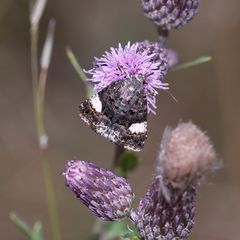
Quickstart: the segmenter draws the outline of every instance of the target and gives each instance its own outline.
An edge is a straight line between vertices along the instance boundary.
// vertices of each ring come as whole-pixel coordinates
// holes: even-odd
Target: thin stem
[[[47,76],[47,69],[42,68],[41,71],[39,79],[38,100],[37,98],[38,114],[39,120],[37,121],[38,123],[38,132],[41,134],[38,136],[39,140],[39,146],[41,151],[42,159],[42,167],[45,185],[47,197],[48,208],[49,212],[52,231],[53,236],[53,240],[60,240],[61,238],[60,231],[60,227],[57,209],[56,205],[56,201],[55,197],[52,177],[51,172],[50,162],[47,156],[48,143],[47,140],[48,139],[45,131],[44,118],[44,112],[45,92]]]
[[[52,179],[50,163],[46,155],[46,151],[43,150],[42,153],[43,157],[42,162],[42,168],[44,176],[45,186],[46,187],[47,199],[48,207],[50,218],[53,237],[53,240],[60,240],[61,238],[60,231],[60,227],[57,209],[55,204],[56,202],[55,195],[53,189],[54,189],[53,185],[53,181]]]
[[[42,164],[43,174],[45,185],[47,197],[48,209],[51,223],[52,233],[53,240],[61,240],[60,230],[55,198],[52,178],[49,160],[46,155],[46,151],[48,147],[48,138],[45,132],[44,119],[44,109],[45,89],[46,85],[47,73],[48,68],[41,68],[40,78],[39,76],[38,67],[38,45],[39,25],[39,21],[45,5],[47,1],[37,1],[36,4],[38,4],[38,9],[35,4],[35,12],[32,9],[32,16],[38,16],[35,18],[31,18],[31,28],[30,32],[31,36],[31,62],[32,82],[33,98],[35,117],[36,126],[40,152],[42,159]],[[36,15],[33,13],[37,13]]]
[[[45,129],[44,120],[44,108],[45,96],[45,92],[47,76],[47,70],[45,69],[41,69],[39,80],[39,85],[38,89],[37,100],[38,126],[38,131],[39,143],[40,149],[44,149],[47,148],[46,143],[45,145],[41,139],[45,138],[44,137],[44,136],[47,137]]]
[[[113,170],[117,170],[115,169],[119,166],[120,156],[124,153],[125,149],[121,146],[115,144],[115,150],[112,165],[113,163]]]
[[[86,93],[87,97],[91,97],[94,94],[93,87],[90,83],[86,81],[87,77],[86,74],[85,74],[83,69],[79,63],[76,57],[72,51],[70,47],[67,47],[66,49],[66,53],[70,62],[77,73],[79,77],[83,82],[85,85],[86,89]]]
[[[163,47],[165,46],[169,35],[169,31],[168,30],[164,30],[160,27],[159,26],[157,30],[158,34],[157,40],[160,46]]]
[[[38,119],[37,104],[37,100],[38,82],[38,57],[37,59],[38,53],[37,47],[38,45],[38,25],[32,25],[31,28],[30,32],[31,42],[31,64],[32,82],[33,101],[34,107],[35,121],[37,122],[39,118]],[[38,125],[37,123],[36,125]],[[39,133],[38,134],[39,136]]]
[[[201,64],[207,63],[208,62],[212,60],[212,57],[210,56],[200,56],[195,59],[191,60],[191,61],[179,64],[172,69],[172,71],[176,71],[185,69],[197,66]]]

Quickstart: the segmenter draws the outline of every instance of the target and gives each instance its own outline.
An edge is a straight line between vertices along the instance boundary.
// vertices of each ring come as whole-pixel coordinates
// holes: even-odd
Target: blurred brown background
[[[141,155],[144,160],[139,169],[129,178],[138,199],[143,195],[151,180],[162,132],[166,125],[176,125],[179,120],[192,120],[211,136],[224,167],[212,177],[201,187],[197,200],[197,217],[195,227],[190,239],[197,240],[237,240],[240,235],[240,151],[240,106],[240,67],[239,63],[240,49],[240,0],[202,0],[199,13],[192,22],[180,30],[171,32],[168,45],[179,51],[181,62],[187,61],[201,55],[210,55],[214,58],[212,62],[187,70],[169,73],[167,80],[170,84],[172,94],[179,100],[177,104],[162,90],[158,97],[158,105],[157,116],[149,116],[149,137],[145,148]],[[50,141],[50,156],[59,211],[62,235],[66,240],[87,239],[94,218],[84,206],[78,202],[64,185],[64,179],[60,174],[64,167],[66,160],[76,157],[85,160],[91,160],[104,167],[110,167],[113,154],[113,145],[91,131],[79,118],[77,114],[78,105],[84,98],[84,87],[66,57],[65,47],[70,45],[84,68],[90,68],[93,56],[99,56],[111,46],[117,46],[118,42],[137,41],[147,39],[154,41],[156,37],[155,27],[144,17],[138,0],[81,0],[75,1],[53,0],[48,3],[41,25],[41,44],[45,35],[48,19],[53,16],[57,22],[55,47],[47,85],[46,108],[46,123]],[[26,239],[9,220],[9,212],[14,210],[30,224],[39,219],[43,222],[45,240],[50,238],[50,231],[44,186],[34,123],[30,71],[28,1],[0,0],[0,207],[0,239]]]

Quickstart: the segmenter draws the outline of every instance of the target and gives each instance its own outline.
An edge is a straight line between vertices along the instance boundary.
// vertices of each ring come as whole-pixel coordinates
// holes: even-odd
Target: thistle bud
[[[195,179],[199,180],[205,171],[212,168],[216,163],[216,154],[208,136],[197,127],[197,126],[190,122],[186,123],[181,123],[174,129],[167,128],[164,133],[162,139],[158,161],[158,170],[157,175],[162,176],[164,180],[170,183],[176,187],[179,185],[179,187],[184,187],[191,181]]]
[[[183,192],[179,192],[172,188],[168,188],[168,192],[170,190],[171,198],[167,200],[164,193],[162,184],[160,179],[155,179],[146,194],[140,202],[138,208],[131,212],[131,220],[135,223],[142,238],[146,240],[154,240],[159,239],[163,240],[178,239],[185,239],[189,235],[194,224],[195,209],[194,204],[195,188],[192,186],[188,188]]]
[[[161,79],[163,79],[166,74],[168,70],[168,63],[167,54],[167,50],[166,48],[162,48],[157,42],[154,43],[147,40],[138,43],[138,46],[137,51],[141,53],[145,53],[149,56],[151,56],[151,57],[150,61],[153,63],[158,63],[159,77]]]
[[[146,240],[154,240],[158,239],[165,240],[170,240],[174,239],[179,240],[184,239],[188,237],[194,224],[195,209],[194,204],[195,189],[193,185],[185,190],[185,191],[181,193],[170,187],[168,189],[170,193],[171,198],[167,200],[164,193],[162,184],[160,179],[155,179],[144,197],[140,202],[138,207],[136,210],[132,210],[130,218],[135,224],[142,238]]]
[[[181,123],[174,129],[166,129],[162,140],[158,163],[157,173],[153,182],[145,195],[140,202],[137,209],[131,211],[130,217],[137,227],[141,236],[146,240],[153,240],[157,239],[166,240],[175,239],[177,240],[186,239],[189,235],[194,224],[195,209],[194,204],[194,200],[196,188],[204,172],[215,165],[216,154],[208,137],[195,125],[190,122],[188,123]]]
[[[75,193],[76,197],[80,199],[82,203],[86,205],[95,215],[104,220],[109,221],[120,219],[125,217],[129,214],[134,196],[131,188],[126,179],[117,176],[109,170],[97,167],[94,163],[76,160],[77,161],[70,161],[67,163],[65,172],[63,174],[66,180],[66,185]]]
[[[162,78],[165,76],[169,68],[170,68],[174,66],[178,63],[178,56],[177,52],[172,49],[165,48],[161,46],[158,42],[154,42],[154,43],[147,40],[138,43],[138,51],[142,53],[142,52],[146,52],[148,56],[152,56],[150,60],[154,63],[160,63],[159,66],[159,77]]]
[[[178,28],[182,26],[191,20],[197,12],[198,10],[200,0],[140,0],[142,1],[142,5],[145,13],[145,16],[152,21],[163,30],[169,30]]]

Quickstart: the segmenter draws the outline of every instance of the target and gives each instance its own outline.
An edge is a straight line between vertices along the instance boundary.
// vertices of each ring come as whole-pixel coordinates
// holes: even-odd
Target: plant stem
[[[38,80],[38,57],[37,59],[38,53],[37,47],[38,45],[38,25],[32,25],[31,28],[30,32],[31,44],[31,50],[30,48],[31,54],[31,65],[32,83],[32,90],[33,98],[34,110],[36,125],[38,125],[37,120],[38,122],[37,104],[37,98]],[[40,133],[38,132],[38,136]],[[38,128],[37,127],[37,132],[38,130]]]
[[[169,35],[169,31],[168,30],[164,30],[160,27],[159,26],[157,30],[158,34],[157,41],[161,47],[164,47],[165,46]]]
[[[39,27],[38,23],[36,24],[32,24],[30,32],[31,34],[31,60],[32,82],[33,98],[35,118],[39,147],[40,152],[42,159],[42,167],[47,197],[48,211],[49,211],[53,240],[59,240],[61,239],[59,223],[54,192],[53,183],[50,166],[50,163],[48,159],[46,154],[48,146],[48,138],[45,132],[44,119],[44,106],[45,90],[47,75],[47,69],[41,69],[40,78],[38,71],[38,43]]]
[[[66,53],[70,62],[77,73],[79,77],[85,85],[86,89],[86,93],[87,97],[91,97],[94,94],[93,87],[90,83],[86,81],[87,77],[83,70],[83,69],[79,63],[76,57],[72,51],[70,47],[67,47],[66,49]]]
[[[124,153],[125,149],[121,146],[115,144],[115,150],[114,154],[113,163],[112,162],[113,166],[112,165],[113,169],[114,171],[119,165],[120,156]]]
[[[191,60],[191,61],[179,64],[171,70],[174,71],[176,71],[185,69],[197,66],[201,64],[207,63],[208,62],[212,60],[212,57],[210,56],[200,56],[195,59]]]
[[[43,158],[42,161],[42,167],[44,178],[47,196],[47,200],[49,213],[50,217],[52,232],[53,237],[52,235],[53,240],[61,240],[60,229],[59,225],[60,226],[58,218],[58,212],[57,212],[55,196],[53,189],[54,189],[53,184],[51,173],[51,170],[50,163],[46,155],[46,151],[42,151]]]

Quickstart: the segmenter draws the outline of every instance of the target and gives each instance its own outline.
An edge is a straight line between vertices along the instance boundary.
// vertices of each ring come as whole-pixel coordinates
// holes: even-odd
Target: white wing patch
[[[91,99],[90,97],[90,101],[92,105],[92,106],[96,111],[100,113],[102,110],[102,104],[99,98],[98,94],[95,94]]]
[[[147,122],[144,122],[140,123],[135,123],[130,126],[129,129],[131,133],[146,133],[147,131]]]

